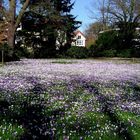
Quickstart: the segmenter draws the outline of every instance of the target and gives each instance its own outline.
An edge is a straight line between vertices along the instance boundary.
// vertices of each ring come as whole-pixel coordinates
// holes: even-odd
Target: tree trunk
[[[29,4],[30,0],[26,0],[21,9],[18,16],[17,17],[16,19],[16,0],[9,0],[9,8],[8,17],[9,15],[8,20],[9,25],[8,32],[8,42],[9,48],[10,46],[13,50],[14,49],[15,43],[15,33],[17,28],[20,23],[22,17]]]
[[[9,10],[9,19],[8,24],[9,22],[8,35],[8,39],[7,39],[9,47],[13,49],[15,44],[15,22],[16,8],[16,0],[9,0],[9,7],[10,5]]]
[[[8,40],[8,46],[13,49],[15,45],[15,30],[13,25],[11,24],[9,24],[8,35],[7,42]]]

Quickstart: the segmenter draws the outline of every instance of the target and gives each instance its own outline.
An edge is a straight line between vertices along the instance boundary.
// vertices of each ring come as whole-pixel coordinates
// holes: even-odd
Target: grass
[[[66,117],[61,121],[63,122],[59,122],[59,124],[63,123],[65,127],[65,136],[69,136],[70,139],[74,140],[82,138],[85,140],[89,140],[92,139],[96,140],[100,139],[105,140],[123,140],[123,137],[120,137],[118,134],[117,130],[119,126],[112,124],[110,118],[106,115],[101,113],[89,112],[87,113],[86,113],[82,116],[80,118],[76,116]],[[140,136],[140,131],[139,122],[135,122],[133,127],[129,124],[127,128],[133,139],[134,140],[139,140]],[[126,123],[128,123],[128,119],[132,114],[127,115],[129,114],[126,112],[122,112],[118,115],[128,116],[124,118],[121,118],[121,121],[126,121]],[[58,129],[60,134],[63,134],[64,128],[63,130],[61,125]],[[133,117],[137,117],[135,114]],[[63,137],[63,135],[62,135],[58,137]],[[130,119],[133,120],[133,118]],[[122,129],[123,131],[123,128]]]
[[[135,140],[139,140],[140,138],[140,116],[133,113],[128,112],[124,112],[120,111],[122,112],[118,112],[118,116],[122,121],[128,125],[128,130],[132,136],[133,139]]]
[[[100,57],[96,58],[88,59],[90,60],[94,60],[98,61],[96,60],[101,61],[108,61],[118,64],[133,64],[140,63],[140,58],[125,58],[113,57],[115,58],[109,57]]]
[[[43,97],[43,102],[41,98],[42,97],[36,98],[36,95],[30,96],[31,103],[26,102],[26,97],[22,97],[22,95],[19,99],[17,95],[14,100],[15,104],[9,106],[8,109],[7,115],[15,116],[15,120],[6,119],[2,116],[1,120],[5,120],[6,121],[1,121],[0,126],[0,139],[20,139],[20,136],[24,134],[28,130],[30,135],[31,132],[31,136],[36,134],[37,128],[44,130],[43,126],[47,127],[48,131],[55,133],[54,139],[62,140],[65,139],[76,140],[80,139],[89,140],[122,140],[131,138],[133,140],[140,140],[140,115],[136,114],[129,111],[121,111],[117,109],[114,109],[113,112],[101,111],[98,109],[104,104],[96,100],[96,96],[100,93],[104,93],[105,96],[109,96],[106,93],[110,94],[112,97],[111,92],[115,93],[116,89],[119,85],[112,86],[100,85],[100,86],[96,83],[91,83],[88,85],[80,85],[79,83],[75,83],[73,88],[67,86],[67,84],[59,83],[61,84],[54,84],[48,88],[46,92]],[[126,87],[122,87],[122,91],[127,93],[127,94],[131,93],[135,93],[139,94],[140,89],[139,86],[132,87],[127,85]],[[88,90],[89,88],[94,89],[94,88],[99,90],[93,93]],[[21,119],[20,121],[16,121],[16,119]],[[22,122],[21,126],[21,120],[26,122]],[[26,128],[22,127],[26,125]],[[45,101],[45,106],[43,105]],[[33,128],[35,129],[33,132]]]
[[[2,63],[0,61],[0,67],[2,67]]]
[[[77,63],[73,61],[61,60],[56,60],[58,61],[53,61],[50,63],[59,64],[70,64]]]
[[[20,137],[24,132],[24,131],[23,127],[16,124],[13,124],[9,122],[3,121],[0,125],[0,139],[3,140],[18,140]]]
[[[113,57],[115,58],[107,57],[97,57],[99,58],[94,58],[80,59],[78,60],[93,60],[105,62],[103,61],[107,62],[105,61],[109,62],[112,62],[118,64],[139,64],[140,62],[140,58],[125,58]],[[57,61],[57,59],[53,61],[50,63],[57,64],[70,64],[77,63],[75,59],[58,59]]]
[[[43,115],[53,117],[56,124],[55,127],[55,131],[56,135],[55,135],[58,139],[63,140],[64,138],[65,137],[70,139],[71,140],[75,140],[79,139],[90,140],[92,139],[97,140],[101,139],[102,140],[123,140],[123,138],[119,136],[118,131],[117,133],[117,128],[121,126],[112,121],[112,118],[105,113],[99,112],[86,111],[80,115],[78,115],[80,107],[79,108],[79,104],[75,106],[74,98],[76,102],[79,99],[80,95],[74,95],[71,99],[65,98],[63,99],[67,102],[72,103],[70,107],[70,108],[67,109],[63,108],[65,104],[66,103],[62,100],[60,101],[58,100],[51,104],[47,109],[45,114]],[[115,115],[117,116],[118,121],[122,122],[127,126],[128,132],[133,138],[133,140],[139,140],[140,136],[140,116],[137,115],[129,112],[118,111]],[[15,124],[8,122],[10,121],[5,121],[0,124],[0,138],[3,139],[19,139],[20,137],[24,132],[24,128],[21,126],[15,123]],[[84,100],[82,101],[86,102],[90,99],[91,95],[82,95]],[[55,111],[53,110],[63,111],[60,113],[51,113]],[[49,99],[53,97],[50,96],[46,96],[48,100]]]

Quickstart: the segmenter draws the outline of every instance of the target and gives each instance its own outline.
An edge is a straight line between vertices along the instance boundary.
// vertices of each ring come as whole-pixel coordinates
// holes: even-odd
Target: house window
[[[81,39],[81,37],[82,36],[78,35],[77,39]]]
[[[77,40],[77,46],[83,46],[83,40]]]

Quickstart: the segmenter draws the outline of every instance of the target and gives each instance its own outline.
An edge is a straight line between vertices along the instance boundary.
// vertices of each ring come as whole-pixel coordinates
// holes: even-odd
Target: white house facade
[[[84,35],[81,31],[78,30],[74,32],[74,36],[73,41],[71,44],[73,46],[82,47],[86,47],[86,39]],[[56,41],[56,45],[57,49],[56,47],[57,50],[61,45],[65,45],[66,43],[66,36],[65,32],[61,31],[58,30],[58,35]],[[17,38],[16,38],[15,43],[16,45],[18,41],[22,40],[24,42],[22,38],[23,37],[19,37]],[[40,38],[40,33],[38,32],[36,33],[35,31],[34,34],[36,37],[36,38]],[[22,26],[20,23],[20,25],[17,29],[17,31],[21,31],[22,30]],[[47,38],[44,37],[43,40],[45,41]],[[29,31],[28,33],[30,33]]]
[[[81,47],[85,47],[86,45],[86,39],[84,35],[81,31],[78,30],[74,32],[75,36],[73,40],[74,40],[72,43],[73,46]]]

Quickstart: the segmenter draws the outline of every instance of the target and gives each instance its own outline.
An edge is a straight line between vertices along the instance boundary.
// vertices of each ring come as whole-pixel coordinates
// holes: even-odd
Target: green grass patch
[[[74,140],[82,138],[85,140],[92,140],[90,139],[99,140],[99,139],[106,140],[120,140],[119,136],[115,133],[115,126],[111,124],[109,119],[108,116],[103,114],[103,113],[88,112],[81,116],[72,115],[66,116],[61,120],[59,120],[58,125],[59,126],[58,130],[59,130],[58,137],[61,138],[64,136],[68,136],[71,140]]]
[[[3,140],[19,140],[21,135],[25,132],[24,131],[23,127],[15,124],[13,124],[5,121],[1,123],[0,126],[0,139]]]
[[[117,113],[120,120],[122,120],[126,125],[127,123],[129,133],[131,134],[134,140],[139,140],[140,136],[140,115],[137,115],[133,113],[129,112],[124,112],[120,111]]]
[[[69,86],[65,83],[54,84],[47,88],[46,94],[43,94],[39,97],[34,94],[26,98],[22,95],[14,97],[13,99],[18,99],[13,103],[15,104],[8,107],[8,116],[10,117],[9,111],[11,111],[13,115],[21,117],[25,115],[27,118],[30,113],[34,116],[40,116],[35,121],[35,122],[39,122],[42,118],[43,121],[45,116],[48,121],[46,127],[54,131],[55,135],[56,135],[56,139],[61,140],[65,138],[69,138],[71,140],[76,140],[80,139],[89,140],[123,140],[123,138],[119,135],[118,130],[120,122],[125,124],[128,131],[132,136],[134,140],[139,140],[140,136],[140,116],[129,112],[119,111],[114,110],[114,115],[105,112],[100,110],[100,108],[103,104],[96,99],[96,96],[103,92],[106,97],[109,97],[109,99],[113,99],[113,93],[115,93],[116,89],[119,85],[117,83],[113,83],[113,85],[103,85],[98,83],[94,84],[81,85],[77,82],[73,81],[75,86]],[[9,117],[5,122],[0,124],[0,138],[3,133],[2,139],[15,139],[19,137],[23,133],[24,129],[20,126],[11,123]],[[132,87],[128,85],[128,86],[120,88],[122,92],[126,93],[130,96],[134,89],[138,93],[139,89],[139,85]],[[23,107],[24,103],[31,103],[27,106]],[[26,109],[30,109],[28,113],[27,113]],[[88,90],[90,88],[94,92]],[[38,128],[41,124],[37,125]],[[41,123],[47,123],[42,121]],[[30,112],[32,108],[32,113]],[[33,118],[31,122],[35,119]],[[42,107],[41,103],[43,103]],[[33,125],[34,128],[34,120]]]
[[[77,62],[71,61],[61,60],[57,61],[59,60],[55,61],[50,62],[52,63],[57,64],[72,64]]]
[[[97,140],[101,139],[102,140],[122,140],[124,139],[120,136],[119,135],[117,131],[119,126],[118,126],[111,122],[110,117],[102,113],[92,112],[88,112],[81,116],[73,115],[67,115],[63,118],[62,118],[57,122],[58,124],[57,133],[58,131],[57,135],[59,139],[63,138],[65,136],[71,139],[72,140],[74,140],[82,138],[85,140],[90,140],[92,139]],[[131,114],[133,113],[120,112],[118,115],[118,120],[120,119],[121,122],[123,122],[128,125],[128,133],[132,136],[133,140],[139,140],[140,136],[140,127],[139,123],[140,119],[137,115]],[[132,125],[130,124],[129,120],[134,121],[136,122]]]

